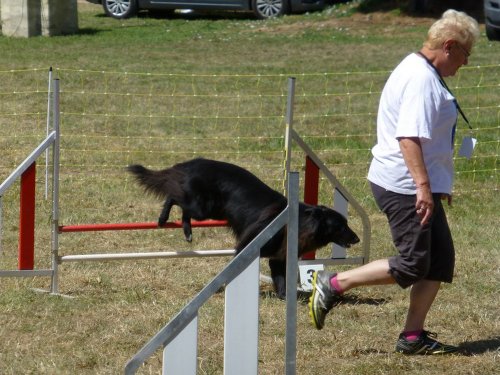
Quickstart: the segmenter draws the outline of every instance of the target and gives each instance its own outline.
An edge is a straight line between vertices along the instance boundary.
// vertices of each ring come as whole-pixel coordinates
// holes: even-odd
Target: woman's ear
[[[451,39],[447,39],[443,44],[443,50],[447,56],[448,55],[449,55],[451,50],[453,46],[456,41],[455,41]]]

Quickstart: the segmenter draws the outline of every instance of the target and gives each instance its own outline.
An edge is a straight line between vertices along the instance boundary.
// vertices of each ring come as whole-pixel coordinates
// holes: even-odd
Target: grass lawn
[[[64,37],[17,39],[0,36],[0,182],[45,135],[47,71],[51,65],[62,86],[61,221],[65,223],[155,221],[162,202],[144,194],[122,168],[134,161],[158,168],[198,155],[230,160],[249,169],[278,190],[282,185],[283,135],[288,76],[297,79],[295,122],[297,131],[350,190],[366,210],[372,225],[372,260],[394,254],[386,221],[375,205],[365,179],[374,133],[374,121],[380,90],[389,73],[404,56],[420,47],[433,18],[409,16],[398,8],[368,13],[357,11],[358,1],[337,5],[316,13],[289,16],[263,22],[241,13],[197,13],[152,19],[147,13],[125,21],[104,18],[101,6],[79,1],[79,34]],[[439,333],[441,340],[465,347],[470,356],[406,357],[392,352],[404,320],[409,292],[394,286],[365,288],[352,291],[328,317],[323,331],[316,331],[310,326],[306,300],[299,301],[297,331],[297,374],[472,374],[491,375],[499,373],[500,329],[499,325],[498,172],[500,77],[500,44],[487,41],[481,24],[482,35],[466,68],[448,81],[470,119],[479,142],[473,160],[457,159],[456,199],[447,212],[457,251],[455,283],[444,285],[428,319],[428,329]],[[49,289],[48,278],[0,278],[0,374],[119,374],[128,360],[228,263],[227,257],[126,262],[66,263],[60,267],[60,291],[70,299],[35,292],[33,288]],[[66,254],[162,250],[231,249],[234,241],[225,228],[195,229],[193,244],[186,243],[179,231],[141,231],[61,235],[60,251]],[[273,296],[268,285],[261,285],[259,326],[259,374],[284,374],[285,304]],[[220,292],[199,312],[199,374],[222,374],[224,296]],[[18,185],[2,197],[0,270],[17,268]],[[50,202],[43,200],[43,161],[37,168],[37,217],[36,250],[37,267],[46,267],[50,259]],[[140,370],[140,374],[161,373],[160,352]],[[323,179],[320,188],[320,201],[331,205],[331,191]],[[293,166],[302,172],[303,154],[294,148]],[[464,122],[459,123],[459,136],[468,134]],[[352,225],[359,230],[359,218],[351,217]],[[328,256],[329,248],[319,254]]]

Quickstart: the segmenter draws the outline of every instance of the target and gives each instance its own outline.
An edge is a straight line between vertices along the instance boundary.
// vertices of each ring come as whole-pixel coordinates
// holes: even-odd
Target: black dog
[[[130,165],[127,170],[134,174],[138,181],[146,190],[166,199],[158,221],[160,227],[167,222],[172,205],[181,206],[183,230],[187,241],[192,241],[191,219],[200,220],[213,219],[227,221],[237,240],[236,249],[237,254],[268,225],[287,206],[287,200],[283,195],[272,189],[247,170],[232,164],[218,161],[197,158],[160,171],[149,170],[140,165]],[[358,237],[348,226],[346,218],[339,213],[324,206],[313,206],[299,203],[299,256],[322,247],[331,242],[347,248],[360,241]],[[271,274],[277,294],[281,298],[285,298],[286,288],[285,282],[286,266],[286,236],[283,228],[261,248],[261,256],[269,258]]]

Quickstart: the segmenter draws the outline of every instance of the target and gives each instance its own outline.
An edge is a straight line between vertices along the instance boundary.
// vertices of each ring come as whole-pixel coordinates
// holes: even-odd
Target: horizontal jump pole
[[[159,226],[157,222],[127,223],[115,223],[93,224],[67,225],[59,226],[59,233],[72,232],[80,232],[103,231],[130,230],[139,230],[162,229],[182,228],[182,221],[176,221],[174,222],[167,222],[164,226]],[[192,227],[222,227],[228,225],[227,221],[221,220],[216,220],[194,221],[191,222]]]
[[[229,249],[230,250],[204,250],[184,251],[162,252],[117,253],[101,254],[68,255],[59,257],[59,262],[92,261],[117,260],[131,260],[144,259],[167,258],[178,258],[201,257],[230,256],[234,256],[237,251]]]
[[[37,270],[0,270],[0,277],[25,277],[46,276],[52,276],[54,271],[50,269],[41,269]]]

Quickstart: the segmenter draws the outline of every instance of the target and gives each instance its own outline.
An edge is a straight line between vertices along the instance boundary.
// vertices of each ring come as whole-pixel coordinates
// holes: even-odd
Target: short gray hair
[[[480,34],[478,22],[473,18],[463,12],[450,9],[442,14],[441,18],[434,23],[429,29],[427,39],[424,43],[425,46],[431,49],[435,49],[440,48],[445,41],[451,39],[455,40],[463,45],[468,45],[472,46],[478,39]]]

